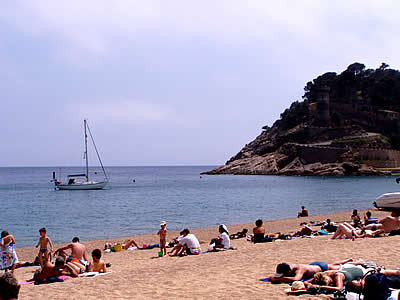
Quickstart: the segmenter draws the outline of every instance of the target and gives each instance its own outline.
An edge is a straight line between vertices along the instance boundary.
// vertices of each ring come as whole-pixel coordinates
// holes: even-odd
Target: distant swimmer
[[[400,181],[400,177],[398,178],[396,178],[396,183],[399,183]]]
[[[136,182],[134,178],[133,180],[131,181],[135,183]]]

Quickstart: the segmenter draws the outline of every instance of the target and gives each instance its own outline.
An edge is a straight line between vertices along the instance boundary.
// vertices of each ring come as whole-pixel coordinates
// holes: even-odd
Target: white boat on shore
[[[387,193],[383,194],[376,198],[376,200],[374,203],[374,204],[377,208],[390,209],[400,209],[400,192],[394,192],[392,193]]]
[[[53,180],[55,184],[55,190],[94,190],[103,189],[108,183],[108,178],[96,147],[94,140],[89,127],[86,120],[84,120],[84,125],[85,147],[85,151],[84,155],[86,164],[86,172],[83,174],[78,174],[68,175],[68,182],[64,183],[56,178],[56,174],[57,173],[53,172]],[[89,167],[87,145],[87,130],[88,130],[95,150],[104,174],[104,180],[100,181],[89,180]],[[78,177],[79,178],[84,178],[84,181],[79,181]]]

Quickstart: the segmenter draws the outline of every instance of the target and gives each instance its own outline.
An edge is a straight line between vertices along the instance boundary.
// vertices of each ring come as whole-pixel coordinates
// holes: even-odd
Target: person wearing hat
[[[167,253],[166,246],[167,232],[166,227],[166,223],[165,221],[161,221],[160,224],[161,228],[158,232],[157,234],[160,236],[160,251],[162,251],[164,255],[164,257]]]
[[[220,248],[229,249],[230,247],[230,242],[229,233],[226,225],[222,224],[219,226],[220,237],[219,238],[215,238],[211,240],[210,245],[215,250],[216,248]]]

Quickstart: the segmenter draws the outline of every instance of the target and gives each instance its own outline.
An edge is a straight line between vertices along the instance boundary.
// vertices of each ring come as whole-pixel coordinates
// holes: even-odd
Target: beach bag
[[[388,284],[386,281],[386,276],[381,273],[373,273],[373,274],[366,277],[365,276],[364,282],[365,280],[364,288],[362,293],[364,296],[363,300],[386,300],[391,294],[391,292]]]

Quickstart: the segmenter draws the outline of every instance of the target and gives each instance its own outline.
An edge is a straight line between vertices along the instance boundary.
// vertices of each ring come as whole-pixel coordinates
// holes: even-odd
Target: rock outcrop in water
[[[261,134],[223,165],[204,174],[240,174],[263,175],[305,175],[309,176],[376,175],[387,174],[400,166],[400,113],[400,71],[388,69],[386,64],[375,70],[365,70],[364,65],[357,63],[351,65],[341,74],[327,73],[306,84],[304,102],[295,102],[281,114],[281,119],[275,122],[272,127],[264,126]]]

